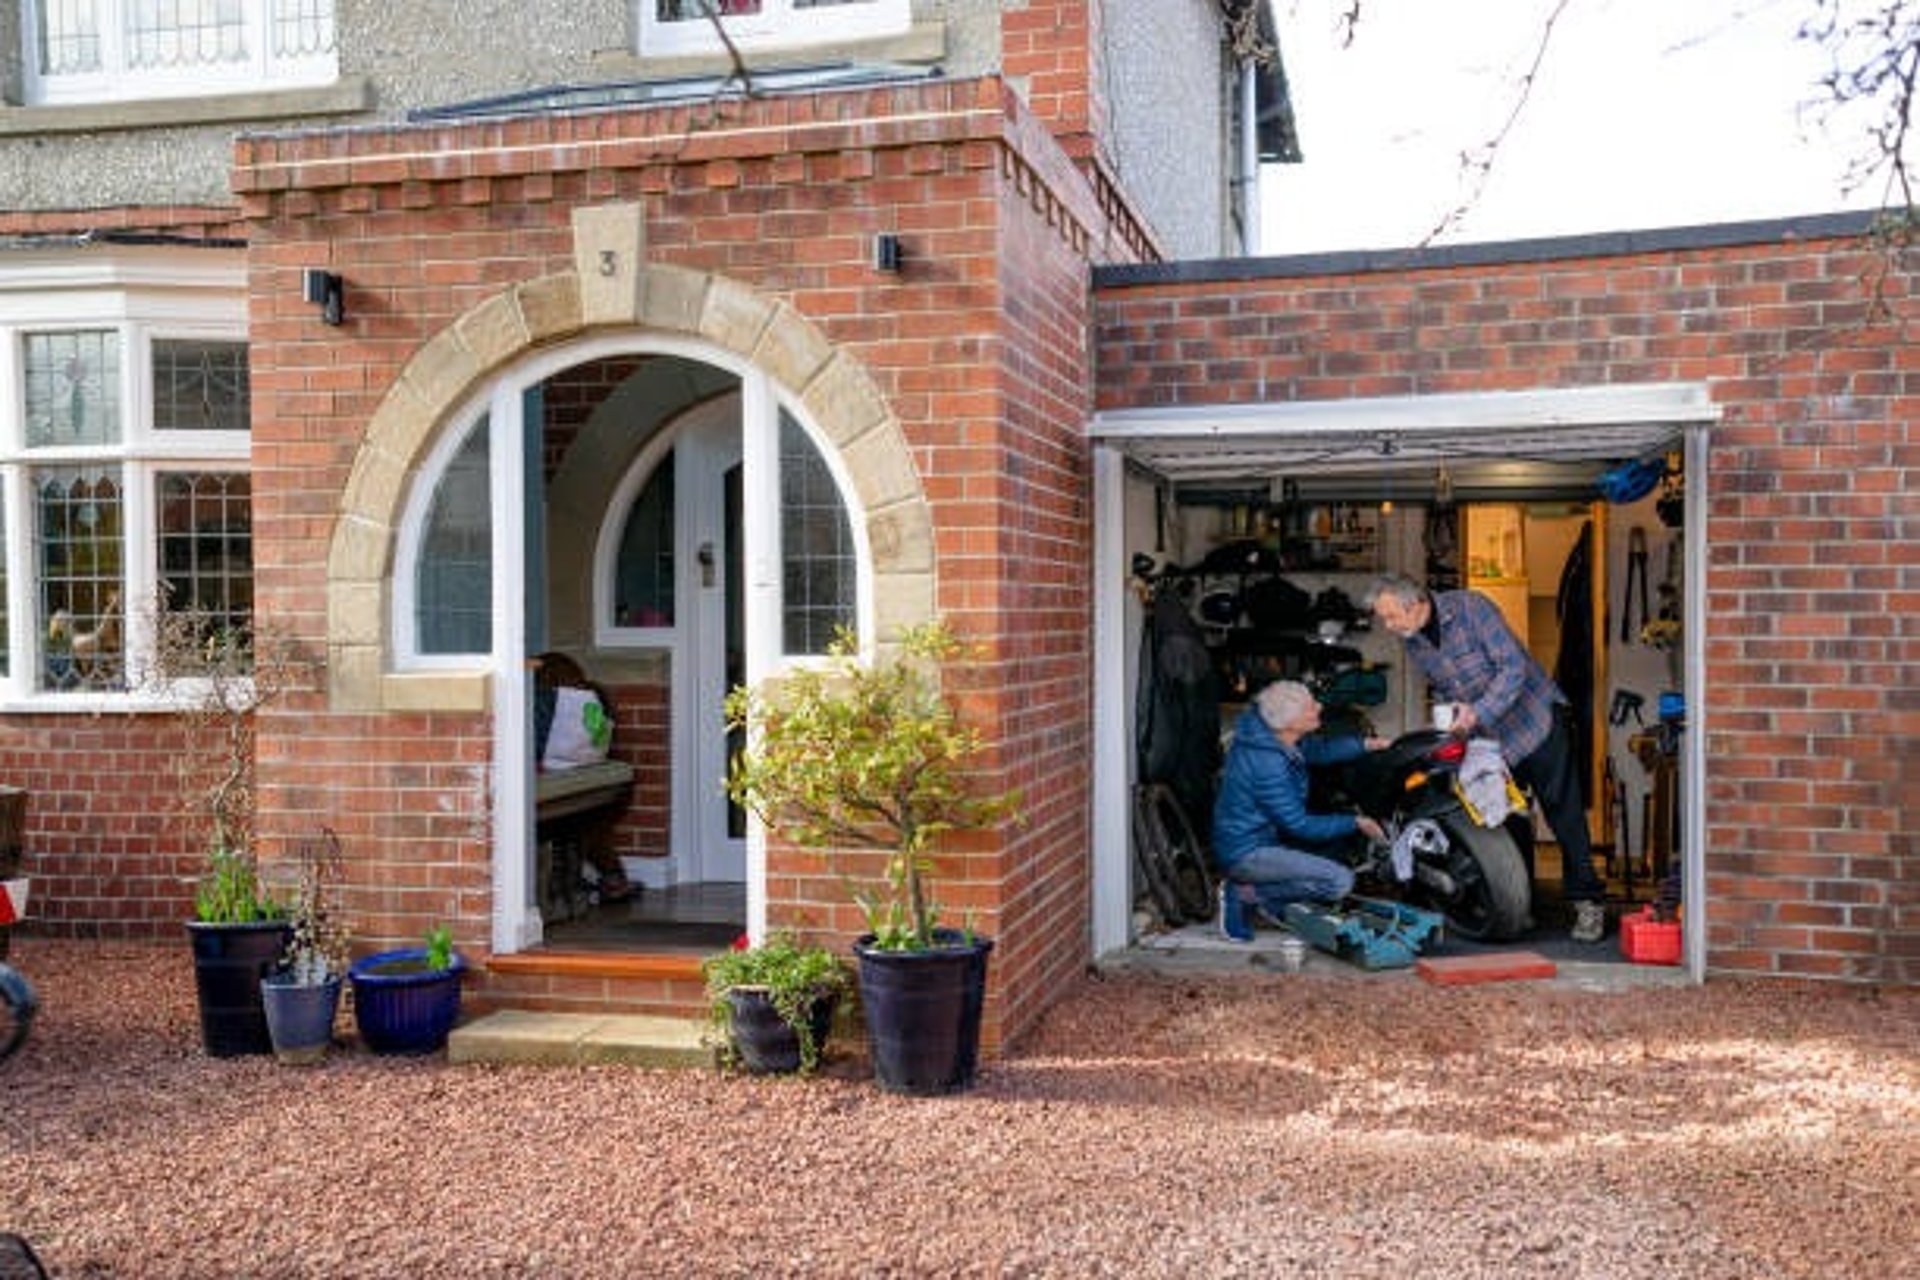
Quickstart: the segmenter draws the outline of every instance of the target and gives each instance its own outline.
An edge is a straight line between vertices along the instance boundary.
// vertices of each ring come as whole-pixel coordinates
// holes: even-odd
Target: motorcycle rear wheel
[[[1502,828],[1481,828],[1461,813],[1440,820],[1450,843],[1446,869],[1458,888],[1456,896],[1444,906],[1449,928],[1463,938],[1476,941],[1506,941],[1526,931],[1530,924],[1531,885],[1526,866],[1511,835]]]

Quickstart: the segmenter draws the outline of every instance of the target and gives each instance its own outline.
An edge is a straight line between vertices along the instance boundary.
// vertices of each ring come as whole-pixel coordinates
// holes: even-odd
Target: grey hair
[[[1377,577],[1367,591],[1362,606],[1371,611],[1382,596],[1389,597],[1405,607],[1430,598],[1426,587],[1404,574],[1390,573]]]
[[[1255,697],[1255,703],[1263,720],[1270,730],[1281,731],[1297,719],[1315,702],[1313,693],[1298,681],[1280,680],[1265,685]]]

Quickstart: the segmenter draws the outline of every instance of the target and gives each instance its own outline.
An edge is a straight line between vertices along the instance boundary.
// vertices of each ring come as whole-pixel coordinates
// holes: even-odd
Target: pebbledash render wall
[[[881,640],[937,611],[990,648],[959,692],[998,748],[985,782],[1020,787],[1028,798],[1025,825],[951,841],[940,857],[943,902],[997,938],[986,1030],[990,1045],[1021,1032],[1080,971],[1089,955],[1090,576],[1088,543],[1089,261],[1125,259],[1137,234],[1104,203],[1042,124],[996,78],[743,102],[714,130],[709,106],[242,138],[232,177],[248,225],[256,576],[260,608],[327,656],[327,688],[260,714],[260,825],[271,841],[331,824],[350,853],[358,934],[369,945],[415,938],[432,920],[451,920],[461,946],[484,956],[491,920],[490,721],[479,676],[396,674],[385,647],[395,527],[407,484],[459,402],[521,354],[614,331],[698,338],[754,362],[807,407],[847,466],[872,543]],[[618,976],[483,974],[480,1001],[685,1011],[698,980],[638,970]],[[848,938],[863,927],[838,878],[812,853],[774,847],[767,870],[770,921]],[[326,328],[300,296],[300,271],[317,265],[345,275],[346,324]],[[870,268],[871,236],[885,229],[903,237],[907,265],[894,277]]]
[[[1724,415],[1707,433],[1705,688],[1691,694],[1707,736],[1704,808],[1709,971],[1911,985],[1920,978],[1920,535],[1920,356],[1902,325],[1919,305],[1910,255],[1884,254],[1863,239],[1865,217],[1843,217],[1403,253],[1121,268],[1095,273],[1099,408],[1288,401],[1703,380]]]

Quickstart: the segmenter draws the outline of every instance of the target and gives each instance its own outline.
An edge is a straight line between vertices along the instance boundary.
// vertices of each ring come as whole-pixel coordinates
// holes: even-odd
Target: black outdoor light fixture
[[[886,273],[898,273],[902,267],[903,250],[899,235],[892,233],[880,233],[875,236],[873,259],[875,269]]]
[[[303,271],[303,298],[308,303],[318,305],[322,308],[322,320],[326,325],[337,326],[344,322],[344,288],[342,276],[315,267]]]

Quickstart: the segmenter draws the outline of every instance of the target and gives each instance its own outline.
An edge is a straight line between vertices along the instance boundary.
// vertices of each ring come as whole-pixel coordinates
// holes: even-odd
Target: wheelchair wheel
[[[20,972],[0,963],[0,1062],[9,1057],[24,1043],[38,1006],[32,986]]]
[[[1206,854],[1176,796],[1163,784],[1145,784],[1135,789],[1133,823],[1136,862],[1150,894],[1169,924],[1200,923],[1213,918],[1215,882],[1206,862]]]

